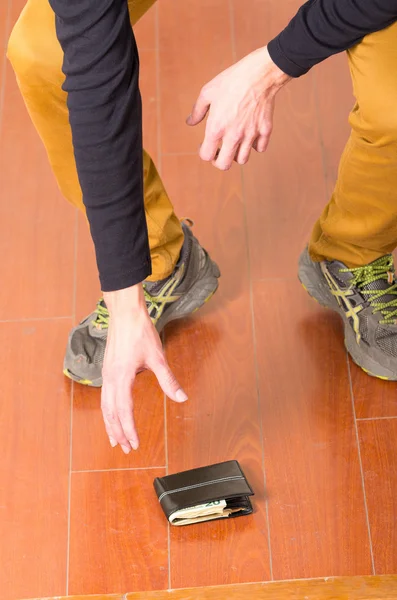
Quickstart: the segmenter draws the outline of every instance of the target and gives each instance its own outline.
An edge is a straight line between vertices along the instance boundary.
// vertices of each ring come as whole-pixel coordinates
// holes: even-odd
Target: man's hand
[[[136,374],[141,370],[148,369],[154,372],[162,389],[168,397],[177,402],[184,402],[188,398],[168,366],[158,334],[149,317],[141,284],[115,292],[105,293],[104,297],[110,314],[110,322],[103,370],[102,409],[106,430],[113,448],[119,443],[126,454],[140,445],[133,417],[133,408],[132,389]]]
[[[234,159],[240,164],[245,164],[249,158],[252,147],[259,152],[266,151],[272,129],[275,95],[284,84],[292,79],[279,69],[271,59],[266,46],[250,54],[220,74],[204,86],[188,120],[187,125],[196,125],[201,122],[209,111],[204,140],[200,150],[200,157],[206,161],[213,161],[214,166],[222,170],[230,169]]]

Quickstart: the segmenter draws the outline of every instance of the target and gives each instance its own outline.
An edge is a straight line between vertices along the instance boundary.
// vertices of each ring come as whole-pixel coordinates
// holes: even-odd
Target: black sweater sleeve
[[[111,291],[128,287],[144,280],[151,272],[150,256],[143,198],[142,112],[138,81],[139,71],[138,53],[130,22],[127,0],[49,0],[55,13],[57,35],[64,53],[63,69],[65,76],[64,90],[68,93],[68,107],[77,169],[96,253],[98,267],[103,291]]]
[[[296,15],[282,32],[268,44],[269,53],[272,59],[282,71],[293,77],[298,77],[306,73],[311,67],[332,55],[348,49],[357,43],[366,35],[385,28],[397,20],[397,0],[310,0],[301,7]]]

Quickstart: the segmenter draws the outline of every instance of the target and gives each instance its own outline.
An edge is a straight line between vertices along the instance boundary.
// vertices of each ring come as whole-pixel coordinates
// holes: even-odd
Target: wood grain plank
[[[248,216],[252,276],[254,280],[268,277],[295,276],[297,260],[310,235],[312,227],[320,214],[326,200],[313,73],[309,74],[299,80],[290,82],[277,96],[273,131],[269,147],[265,155],[253,153],[248,164],[243,169]],[[252,0],[242,3],[235,0],[233,4],[237,58],[263,45],[282,29],[301,4],[300,0],[290,0],[280,3],[265,3],[258,0]]]
[[[263,0],[245,0],[243,3],[238,0],[231,0],[232,13],[232,17],[235,34],[235,47],[237,60],[241,58],[245,55],[265,45],[285,27],[302,4],[301,0],[285,0],[281,3],[277,2],[263,2]]]
[[[397,543],[396,517],[397,511],[397,460],[396,451],[397,429],[397,419],[384,419],[386,420],[361,421],[358,425],[369,516],[374,554],[376,574],[396,573],[397,569],[397,555],[396,551]]]
[[[138,47],[139,52],[149,50],[156,50],[156,16],[157,6],[155,5],[147,11],[134,27],[134,32]]]
[[[74,596],[72,600],[218,600],[226,598],[230,600],[350,600],[395,600],[397,591],[397,575],[387,576],[347,577],[278,582],[273,582],[188,589],[142,593],[132,593],[125,596],[110,595],[90,596]],[[55,600],[66,600],[58,598]]]
[[[346,358],[340,321],[333,313],[324,311],[307,296],[297,283],[284,280],[257,282],[254,287],[256,332],[258,348],[259,380],[265,448],[265,464],[268,486],[270,528],[274,579],[286,579],[325,576],[371,574],[371,560],[362,486],[350,393]]]
[[[5,61],[4,61],[6,45],[9,34],[8,28],[9,28],[8,20],[9,16],[9,12],[10,0],[4,0],[0,4],[0,111],[1,109],[1,100],[3,92],[4,78],[4,69]],[[0,116],[0,123],[1,121],[1,114]]]
[[[302,581],[273,582],[219,587],[178,590],[168,592],[158,592],[141,596],[134,594],[127,594],[127,600],[166,600],[218,600],[227,598],[229,600],[333,600],[395,600],[397,592],[397,577],[393,575],[380,577],[357,577],[335,578],[331,577],[319,580]]]
[[[87,470],[161,466],[165,465],[164,422],[164,396],[155,379],[150,373],[143,373],[138,376],[134,390],[135,415],[141,446],[137,452],[132,452],[127,456],[118,448],[112,450],[105,432],[100,407],[100,390],[78,385],[74,386],[73,418],[74,422],[72,465],[73,470]],[[94,310],[97,301],[100,296],[100,289],[93,246],[84,215],[79,216],[78,242],[76,310],[78,321]]]
[[[2,258],[2,278],[13,285],[2,285],[0,292],[0,319],[5,319],[70,316],[72,312],[72,300],[74,249],[74,210],[61,197],[49,166],[45,152],[28,116],[18,89],[9,63],[6,74],[6,90],[0,141],[0,218],[2,225],[2,234],[0,238],[0,251]]]
[[[147,467],[161,467],[165,465],[164,420],[164,395],[160,388],[154,375],[149,372],[145,372],[138,375],[134,388],[134,416],[140,440],[140,448],[126,456],[119,447],[113,449],[110,445],[104,427],[100,405],[100,390],[76,385],[74,389],[73,422],[73,441],[72,470],[88,470]]]
[[[254,154],[244,169],[245,194],[247,203],[250,246],[252,261],[252,275],[254,280],[266,278],[295,277],[298,259],[300,254],[310,238],[312,227],[320,214],[325,203],[325,189],[317,124],[316,125],[314,94],[310,73],[306,79],[293,82],[278,95],[273,135],[266,155]]]
[[[70,322],[64,320],[45,322],[0,323],[0,367],[1,373],[0,434],[2,441],[0,463],[0,600],[8,600],[37,596],[59,595],[66,591],[67,509],[68,493],[70,402],[70,385],[62,373],[63,348]]]
[[[220,289],[205,309],[192,319],[170,326],[166,331],[166,345],[168,358],[174,371],[189,395],[189,401],[183,405],[168,403],[168,445],[169,473],[230,459],[239,460],[256,492],[254,516],[226,522],[212,522],[199,527],[171,529],[171,587],[241,582],[268,579],[270,575],[262,463],[262,453],[255,376],[246,243],[239,173],[237,169],[226,174],[221,173],[192,156],[168,156],[163,159],[164,178],[179,214],[185,214],[196,220],[195,233],[221,268]]]
[[[164,475],[164,470],[96,472],[72,474],[69,592],[73,594],[96,594],[117,593],[121,590],[138,590],[142,591],[166,588],[168,575],[167,548],[167,522],[161,510],[153,488],[153,478]]]
[[[11,17],[10,21],[11,27],[13,27],[26,4],[28,0],[10,0],[11,13]]]
[[[369,376],[350,360],[350,366],[352,377],[352,384],[357,418],[365,418],[392,417],[397,416],[397,397],[395,383],[388,381],[384,381]]]
[[[228,0],[161,0],[158,6],[160,22],[160,38],[159,42],[160,64],[161,129],[162,153],[197,152],[203,136],[203,126],[192,128],[187,127],[185,122],[202,87],[218,73],[233,63]]]
[[[354,102],[352,87],[347,58],[344,53],[330,58],[316,67],[314,72],[320,131],[322,143],[323,157],[327,191],[329,197],[331,196],[337,177],[339,163],[341,155],[350,133],[350,127],[348,121],[348,115],[353,106]]]

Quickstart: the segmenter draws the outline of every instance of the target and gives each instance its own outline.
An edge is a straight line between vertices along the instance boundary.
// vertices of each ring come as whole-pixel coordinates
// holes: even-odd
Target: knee
[[[8,42],[7,51],[7,56],[18,78],[22,78],[26,74],[30,72],[34,73],[34,63],[35,61],[29,38],[25,36],[18,22],[17,23],[12,31],[12,32]]]
[[[19,81],[25,83],[32,84],[39,83],[44,80],[48,81],[52,79],[52,74],[61,73],[62,61],[62,54],[58,52],[56,47],[46,48],[45,40],[35,35],[33,31],[26,28],[24,23],[20,21],[15,26],[8,41],[7,52],[7,56],[10,61]]]

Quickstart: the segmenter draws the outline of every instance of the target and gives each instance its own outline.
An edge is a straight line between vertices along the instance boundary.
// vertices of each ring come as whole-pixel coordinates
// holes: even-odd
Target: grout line
[[[67,530],[66,572],[66,596],[70,595],[69,594],[70,559],[70,542],[71,520],[71,498],[72,476],[73,444],[73,419],[74,397],[74,383],[72,380],[71,385],[71,401],[70,418],[69,463],[68,486],[68,507]],[[79,214],[77,209],[75,209],[74,236],[74,263],[72,297],[72,313],[73,325],[75,321],[76,311],[77,281],[77,269],[78,247],[79,219]]]
[[[101,473],[108,472],[131,471],[144,471],[160,469],[165,469],[165,466],[150,466],[146,467],[134,467],[120,468],[98,469],[77,470],[73,470],[70,472],[74,474],[89,473]]]
[[[156,106],[157,128],[157,169],[161,176],[162,168],[162,154],[161,150],[162,146],[161,129],[161,98],[160,59],[160,51],[159,46],[160,34],[159,30],[160,24],[159,3],[157,1],[154,8],[155,12],[155,27],[156,73]]]
[[[72,438],[73,416],[74,383],[75,382],[71,381],[70,402],[70,422],[69,455],[68,489],[67,512],[67,536],[66,559],[66,589],[65,593],[67,597],[69,594],[69,582],[70,560],[70,541],[71,519],[71,496],[72,474],[71,466],[72,464]]]
[[[160,59],[160,20],[159,3],[156,1],[155,10],[155,29],[156,63],[156,74],[157,122],[157,168],[161,177],[162,171],[163,156],[162,152],[161,103],[161,83],[160,70],[161,66]],[[167,398],[165,393],[163,397],[164,423],[164,437],[165,459],[165,470],[167,476],[169,472],[168,437],[167,404]],[[168,590],[171,590],[171,543],[170,524],[168,521],[167,526],[167,557],[168,579]],[[163,346],[165,351],[166,334],[163,331],[162,338]]]
[[[167,407],[167,398],[164,393],[164,432],[165,454],[165,460],[166,464],[165,469],[167,476],[169,473],[169,465],[168,442],[168,430]],[[167,554],[168,564],[168,589],[171,590],[171,541],[170,524],[168,521],[167,526],[167,544],[168,550]],[[163,335],[164,344],[165,346],[165,331]]]
[[[67,316],[45,317],[39,317],[8,319],[0,319],[0,324],[7,323],[20,323],[39,322],[43,321],[47,322],[49,321],[64,320],[72,319],[74,317],[71,315]]]
[[[374,417],[370,417],[356,418],[357,422],[366,421],[386,420],[390,420],[397,419],[397,415],[393,416],[384,416]]]
[[[5,21],[4,36],[4,48],[2,48],[3,56],[1,57],[2,63],[2,67],[3,79],[1,83],[0,92],[0,132],[1,134],[3,115],[6,84],[7,59],[6,50],[6,40],[8,39],[11,19],[11,10],[12,0],[8,0],[7,4],[7,8]]]
[[[76,313],[77,291],[77,271],[78,249],[78,245],[79,223],[79,213],[78,209],[75,209],[74,237],[74,275],[73,279],[72,302],[72,316],[74,320],[76,317]]]
[[[259,426],[261,446],[261,458],[265,497],[265,506],[267,533],[267,539],[269,554],[269,568],[271,581],[274,581],[272,554],[270,530],[269,505],[266,489],[267,480],[266,475],[263,429],[262,420],[262,414],[260,398],[259,373],[257,355],[257,342],[254,312],[254,301],[253,284],[251,262],[251,256],[249,240],[249,234],[247,208],[244,173],[242,167],[240,167],[240,174],[241,180],[244,222],[244,226],[246,245],[246,252],[247,266],[249,285],[249,298],[251,317],[251,325],[253,345],[256,392],[257,400],[257,408],[259,420]],[[233,56],[233,60],[236,60],[235,17],[234,12],[233,0],[229,0],[229,9],[232,51]]]
[[[353,388],[350,365],[349,356],[346,350],[346,357],[350,392],[354,425],[359,463],[363,494],[364,507],[365,511],[368,535],[371,559],[372,573],[374,576],[376,573],[375,564],[372,540],[368,506],[366,494],[365,483],[361,452],[360,441],[358,430],[356,413]],[[318,89],[318,85],[316,73],[313,71],[313,85],[318,131],[319,142],[323,169],[324,187],[326,198],[326,202],[328,202],[330,197],[330,191],[328,188],[328,177],[325,147],[319,111]]]
[[[355,408],[354,395],[351,374],[349,356],[346,350],[346,357],[349,383],[353,415],[358,457],[361,476],[363,495],[364,505],[366,517],[367,528],[369,541],[371,561],[372,567],[372,575],[376,575],[375,563],[374,556],[369,515],[367,499],[366,494],[364,474],[361,452],[360,441],[357,424],[356,412]]]

